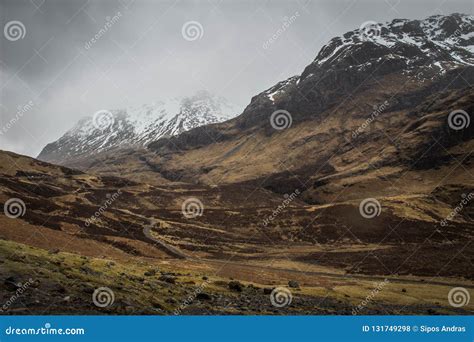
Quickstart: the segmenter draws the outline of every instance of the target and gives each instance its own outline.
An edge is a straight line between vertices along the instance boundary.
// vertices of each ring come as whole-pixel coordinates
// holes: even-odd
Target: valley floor
[[[224,184],[219,187],[178,183],[163,185],[151,185],[113,176],[93,175],[6,152],[0,154],[0,204],[15,199],[24,204],[23,213],[14,218],[0,214],[0,308],[3,314],[150,314],[164,315],[187,314],[297,315],[340,314],[474,314],[474,302],[468,299],[460,306],[452,303],[452,291],[461,288],[461,295],[468,296],[474,288],[473,211],[468,206],[447,224],[441,225],[440,220],[450,215],[464,193],[473,193],[472,180],[466,171],[448,183],[434,186],[424,192],[385,195],[373,194],[380,201],[381,215],[368,219],[361,216],[358,199],[349,196],[320,205],[312,205],[296,198],[275,216],[274,212],[288,198],[266,189],[244,184]],[[183,214],[182,204],[197,197],[203,204],[201,215],[191,218]],[[366,188],[378,188],[376,182]],[[272,222],[263,225],[269,217]]]
[[[157,314],[161,315],[258,314],[282,315],[359,314],[472,314],[474,308],[472,304],[458,309],[449,305],[447,299],[448,293],[452,287],[462,285],[470,290],[474,287],[472,282],[450,279],[433,281],[419,277],[389,277],[351,276],[338,273],[298,270],[298,265],[273,265],[265,260],[251,266],[230,261],[188,260],[171,259],[161,260],[139,257],[116,261],[106,258],[89,257],[31,247],[10,241],[0,240],[1,269],[0,276],[2,280],[0,296],[3,305],[2,314]],[[94,291],[103,288],[110,289],[113,301],[108,296],[106,306],[101,307],[94,304]],[[272,291],[284,287],[282,307],[275,306]]]

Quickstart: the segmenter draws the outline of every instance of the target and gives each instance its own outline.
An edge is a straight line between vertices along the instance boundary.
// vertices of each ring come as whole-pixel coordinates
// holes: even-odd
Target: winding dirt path
[[[160,249],[164,250],[166,252],[171,256],[181,259],[189,259],[189,257],[184,253],[180,250],[168,244],[161,240],[156,238],[152,235],[151,230],[153,226],[146,226],[143,230],[144,235],[148,238],[154,242],[159,245]]]

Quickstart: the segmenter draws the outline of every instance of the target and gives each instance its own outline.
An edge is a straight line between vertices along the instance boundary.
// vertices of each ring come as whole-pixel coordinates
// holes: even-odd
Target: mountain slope
[[[474,69],[472,65],[472,17],[457,14],[418,21],[397,20],[380,26],[380,34],[366,36],[360,29],[331,41],[300,75],[285,80],[255,96],[242,115],[225,122],[206,125],[144,145],[102,151],[89,158],[65,160],[93,172],[91,174],[0,151],[0,203],[14,200],[23,204],[22,216],[0,215],[0,241],[0,248],[6,256],[0,275],[6,286],[34,275],[43,296],[27,290],[24,300],[42,312],[101,312],[90,303],[91,289],[106,285],[115,291],[118,303],[107,312],[169,313],[175,310],[209,278],[204,296],[192,300],[186,313],[313,313],[349,314],[373,290],[374,282],[386,282],[382,296],[368,305],[364,313],[393,314],[472,314],[473,302],[459,308],[449,305],[448,294],[453,287],[473,288],[474,272],[474,200],[474,127],[472,123],[474,108]],[[294,303],[284,309],[270,306],[268,293],[275,287],[287,286],[296,281],[300,289],[291,288]],[[126,136],[116,137],[113,128],[103,140],[89,137],[94,145],[110,140],[128,141]],[[197,215],[190,218],[185,207],[191,202]],[[12,295],[3,292],[5,301]]]
[[[149,148],[157,154],[151,161],[162,174],[183,180],[198,180],[205,183],[255,182],[282,194],[297,186],[305,187],[308,201],[321,201],[325,192],[333,193],[322,186],[330,179],[360,176],[378,178],[377,173],[382,176],[398,177],[406,171],[416,168],[428,169],[446,164],[456,165],[455,159],[469,164],[471,159],[468,148],[472,143],[474,125],[465,124],[461,129],[452,128],[450,113],[463,110],[459,117],[472,122],[474,72],[473,61],[474,33],[473,16],[454,14],[450,16],[436,16],[420,21],[397,20],[380,26],[379,34],[366,36],[361,28],[330,41],[302,74],[282,82],[254,97],[241,116],[225,123],[201,127],[184,133],[178,137],[164,138],[150,144]],[[278,127],[277,117],[284,127]]]
[[[38,159],[59,164],[70,164],[80,159],[88,159],[100,153],[118,148],[137,147],[144,147],[150,142],[165,136],[173,136],[199,126],[225,121],[237,114],[237,109],[229,104],[224,98],[214,97],[205,91],[201,91],[192,96],[179,99],[173,99],[166,102],[158,102],[148,105],[123,110],[99,111],[92,117],[88,117],[81,120],[58,140],[47,145],[38,156]]]

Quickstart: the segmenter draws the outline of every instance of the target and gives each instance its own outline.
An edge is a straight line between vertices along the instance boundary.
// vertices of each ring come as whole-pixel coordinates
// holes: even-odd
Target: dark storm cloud
[[[64,0],[0,0],[2,28],[10,21],[17,20],[24,24],[26,32],[23,39],[9,41],[3,33],[0,42],[1,117],[0,148],[35,156],[46,143],[58,138],[80,118],[105,108],[115,108],[146,103],[162,98],[186,95],[203,88],[225,97],[243,109],[252,96],[281,80],[301,72],[315,57],[320,48],[331,38],[358,27],[364,22],[371,20],[382,22],[398,18],[424,18],[433,14],[449,14],[454,12],[473,13],[472,1],[277,1],[163,1],[141,0],[132,1]],[[202,37],[192,41],[182,38],[182,26],[189,21],[198,21],[203,27]],[[295,18],[283,29],[285,19]]]

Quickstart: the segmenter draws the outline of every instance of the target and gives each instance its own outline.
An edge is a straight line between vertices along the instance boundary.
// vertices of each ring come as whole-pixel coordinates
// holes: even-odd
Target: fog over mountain
[[[163,137],[178,135],[193,128],[224,121],[236,116],[240,108],[230,106],[223,98],[217,98],[206,92],[202,91],[188,97],[170,99],[142,106],[116,110],[102,110],[89,117],[83,118],[58,140],[47,145],[37,157],[41,160],[62,164],[71,159],[82,157],[87,158],[94,154],[117,148],[132,147],[145,147],[151,142]]]

